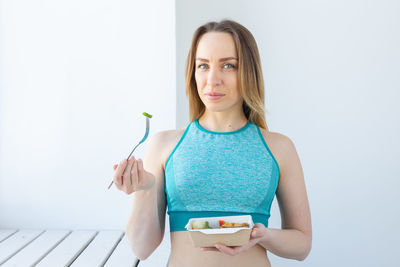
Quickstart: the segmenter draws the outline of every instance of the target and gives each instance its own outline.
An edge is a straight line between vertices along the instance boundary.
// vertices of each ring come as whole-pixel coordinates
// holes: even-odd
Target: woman
[[[165,213],[167,205],[170,219],[171,243],[170,267],[181,266],[270,266],[266,251],[287,258],[302,260],[306,258],[311,248],[311,218],[301,164],[294,145],[289,138],[281,134],[268,131],[264,114],[264,88],[259,55],[255,40],[246,28],[236,22],[224,20],[218,23],[213,22],[203,25],[195,31],[187,61],[186,78],[186,92],[189,98],[191,123],[184,129],[160,132],[151,139],[144,161],[132,157],[115,166],[114,182],[118,188],[128,194],[133,193],[133,206],[126,228],[126,234],[137,257],[142,260],[147,258],[161,242],[164,234]],[[215,247],[193,248],[188,232],[183,229],[189,218],[236,215],[251,214],[255,223],[249,243],[245,246],[228,247],[218,243]],[[267,229],[271,203],[276,193],[282,219],[282,229]]]

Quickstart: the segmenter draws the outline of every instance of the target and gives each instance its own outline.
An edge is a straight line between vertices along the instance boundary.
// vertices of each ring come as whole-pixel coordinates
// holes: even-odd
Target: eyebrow
[[[237,60],[238,62],[238,59],[234,57],[227,57],[225,58],[220,58],[219,61],[220,62],[231,60]],[[208,59],[200,58],[196,58],[196,60],[207,62],[209,62],[209,61]]]

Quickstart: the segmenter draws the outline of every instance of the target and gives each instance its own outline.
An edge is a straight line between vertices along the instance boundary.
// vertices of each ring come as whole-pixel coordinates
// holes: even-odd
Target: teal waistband
[[[185,227],[191,217],[192,218],[213,217],[230,216],[251,215],[254,223],[262,223],[266,227],[268,227],[268,222],[269,216],[263,214],[255,213],[250,213],[230,212],[208,211],[168,211],[169,216],[170,228],[170,232],[179,231],[186,231]]]

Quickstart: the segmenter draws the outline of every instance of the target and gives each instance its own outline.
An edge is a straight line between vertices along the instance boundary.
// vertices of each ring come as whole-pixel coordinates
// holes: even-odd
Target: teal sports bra
[[[251,215],[254,223],[263,223],[267,228],[271,205],[277,189],[280,173],[278,164],[264,139],[258,126],[249,122],[241,129],[231,132],[214,132],[204,129],[196,120],[188,125],[183,135],[167,160],[165,168],[165,188],[171,232],[176,231],[186,231],[185,226],[190,218],[243,215]]]

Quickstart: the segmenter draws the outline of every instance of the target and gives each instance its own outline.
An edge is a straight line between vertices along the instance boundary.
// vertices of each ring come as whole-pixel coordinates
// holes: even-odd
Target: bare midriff
[[[256,245],[246,251],[234,256],[232,256],[216,251],[203,251],[199,248],[194,247],[187,231],[177,231],[171,233],[171,251],[169,267],[202,267],[206,266],[211,267],[232,267],[236,266],[241,267],[245,266],[260,267],[269,267],[271,266],[265,249],[259,245]]]

